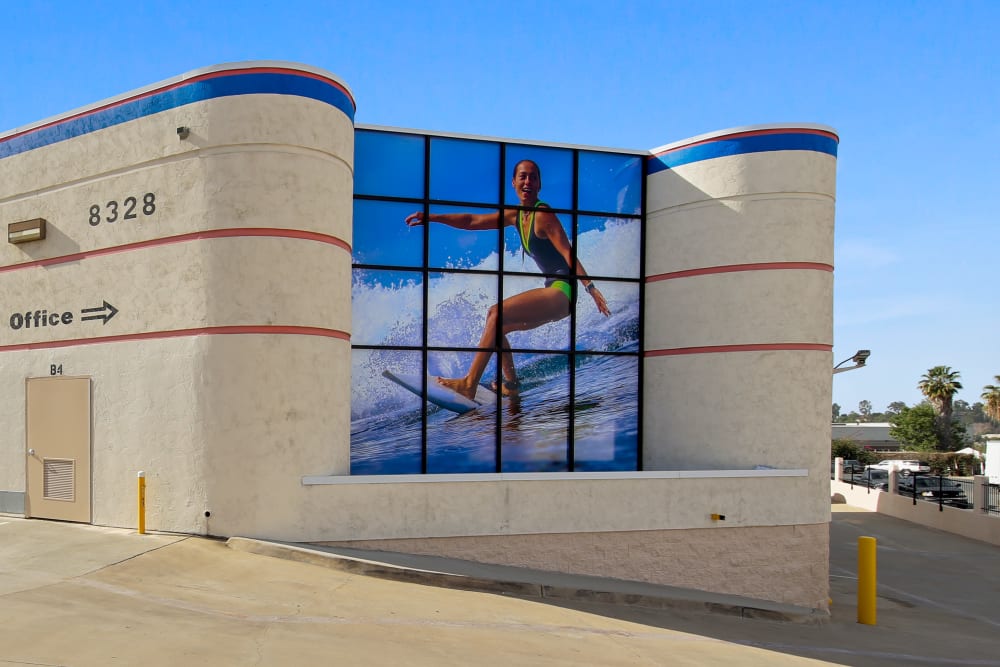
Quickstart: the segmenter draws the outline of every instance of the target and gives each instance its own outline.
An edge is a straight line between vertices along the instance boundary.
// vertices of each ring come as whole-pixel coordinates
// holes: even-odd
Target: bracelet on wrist
[[[590,282],[585,288],[587,292],[592,294],[593,290],[597,288],[594,282]]]

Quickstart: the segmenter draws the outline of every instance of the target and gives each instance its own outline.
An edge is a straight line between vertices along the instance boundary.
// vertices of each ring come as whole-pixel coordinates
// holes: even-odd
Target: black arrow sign
[[[117,309],[106,301],[103,301],[103,306],[94,308],[86,308],[81,310],[81,321],[92,320],[103,320],[102,324],[106,324],[114,315],[118,313]]]

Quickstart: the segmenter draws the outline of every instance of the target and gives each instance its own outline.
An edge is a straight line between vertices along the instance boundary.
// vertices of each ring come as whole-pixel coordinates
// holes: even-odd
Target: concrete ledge
[[[621,480],[654,479],[686,479],[808,477],[808,469],[792,469],[761,468],[757,469],[703,470],[625,471],[601,472],[562,472],[439,474],[359,475],[304,475],[301,481],[304,486],[323,485],[343,485],[433,483],[442,484],[525,481],[532,482],[546,481]]]
[[[828,611],[763,600],[640,582],[478,563],[458,559],[336,547],[328,547],[233,537],[227,540],[227,546],[239,551],[300,562],[365,576],[438,587],[526,597],[637,606],[648,608],[700,613],[721,614],[743,618],[817,624],[829,621]]]

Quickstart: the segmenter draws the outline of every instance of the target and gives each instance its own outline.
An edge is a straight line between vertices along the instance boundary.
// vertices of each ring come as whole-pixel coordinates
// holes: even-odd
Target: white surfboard
[[[478,386],[475,400],[471,400],[460,394],[438,383],[438,377],[428,374],[426,379],[427,389],[427,400],[433,404],[453,412],[461,414],[478,408],[483,405],[496,403],[496,395],[484,387]],[[388,370],[384,370],[382,375],[393,382],[415,394],[421,397],[423,389],[421,376],[414,374],[395,374]]]

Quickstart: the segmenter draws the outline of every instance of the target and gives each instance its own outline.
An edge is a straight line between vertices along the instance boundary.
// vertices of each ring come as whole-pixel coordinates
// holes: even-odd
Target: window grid
[[[573,472],[576,466],[576,423],[577,373],[578,359],[588,357],[633,357],[637,358],[636,415],[637,434],[634,470],[642,468],[642,343],[644,285],[641,278],[644,274],[646,196],[644,178],[639,178],[641,208],[639,213],[577,209],[580,195],[580,149],[559,149],[572,153],[571,199],[572,208],[550,208],[561,220],[568,217],[573,264],[578,262],[579,239],[578,218],[582,216],[635,220],[640,223],[638,278],[600,275],[588,269],[587,279],[603,283],[635,284],[638,288],[638,343],[636,352],[617,350],[577,350],[576,298],[572,300],[568,321],[569,339],[566,349],[550,349],[534,347],[510,347],[510,354],[552,355],[565,357],[568,377],[568,400],[571,407],[567,410],[566,469]],[[474,353],[480,350],[474,346],[438,346],[429,344],[430,274],[462,274],[497,277],[497,304],[499,314],[492,359],[499,383],[503,378],[501,365],[504,280],[511,277],[548,278],[553,274],[505,269],[505,229],[501,219],[497,237],[497,270],[430,266],[430,222],[421,224],[423,265],[419,267],[353,262],[352,269],[370,271],[390,270],[408,272],[420,277],[422,304],[422,345],[352,344],[352,350],[385,350],[418,352],[421,356],[423,397],[427,395],[427,379],[429,372],[429,356],[434,352]],[[422,211],[426,221],[433,207],[466,207],[474,209],[496,209],[498,215],[517,206],[504,203],[506,182],[514,165],[507,162],[509,146],[526,147],[526,145],[500,142],[500,175],[495,203],[430,198],[432,135],[425,135],[423,158],[423,198],[387,196],[355,193],[354,200],[407,203]],[[494,472],[502,472],[504,468],[503,445],[504,411],[500,400],[494,414]],[[420,473],[426,474],[428,465],[428,401],[421,399]],[[570,284],[579,297],[578,281],[574,279]]]

